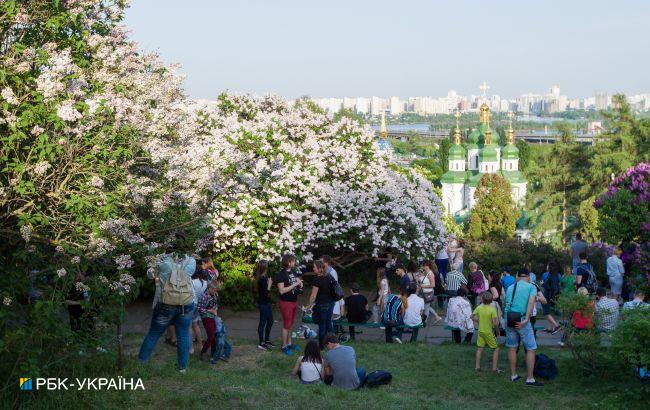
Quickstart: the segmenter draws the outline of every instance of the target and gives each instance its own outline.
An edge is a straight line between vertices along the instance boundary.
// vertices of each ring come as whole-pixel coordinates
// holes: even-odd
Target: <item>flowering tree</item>
[[[633,241],[647,242],[650,237],[650,163],[642,163],[628,169],[625,173],[617,178],[608,186],[607,191],[594,202],[594,206],[599,212],[599,227],[604,238],[613,243],[624,241]]]
[[[258,257],[275,259],[284,251],[298,252],[308,259],[315,252],[335,252],[347,262],[370,257],[388,249],[413,257],[429,257],[442,242],[445,234],[438,200],[430,183],[414,173],[405,176],[396,171],[392,158],[378,151],[371,131],[346,118],[336,121],[302,103],[292,106],[277,97],[256,98],[227,94],[222,94],[216,104],[191,107],[195,120],[181,129],[178,135],[153,138],[146,147],[156,161],[167,164],[168,178],[184,185],[193,205],[207,207],[213,229],[215,250],[222,252],[237,248],[245,250],[253,259]],[[183,146],[184,155],[179,155],[178,146]]]

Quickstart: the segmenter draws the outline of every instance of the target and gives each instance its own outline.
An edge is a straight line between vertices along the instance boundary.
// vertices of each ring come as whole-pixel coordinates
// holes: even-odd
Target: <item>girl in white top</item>
[[[302,384],[310,384],[319,383],[323,377],[322,360],[318,343],[314,340],[309,340],[305,347],[304,356],[300,356],[297,360],[292,371],[292,375],[298,376]]]
[[[376,322],[379,322],[379,317],[384,310],[386,300],[390,293],[390,289],[386,275],[386,269],[382,267],[377,269],[377,292],[376,309],[378,313],[377,317],[375,317]]]

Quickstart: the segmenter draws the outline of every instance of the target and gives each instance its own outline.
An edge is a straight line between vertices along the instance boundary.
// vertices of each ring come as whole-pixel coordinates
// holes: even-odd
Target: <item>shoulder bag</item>
[[[522,314],[518,312],[514,312],[510,309],[507,314],[507,327],[509,327],[514,328],[517,323],[521,321]],[[511,306],[514,301],[518,282],[516,282],[513,291],[512,297]]]

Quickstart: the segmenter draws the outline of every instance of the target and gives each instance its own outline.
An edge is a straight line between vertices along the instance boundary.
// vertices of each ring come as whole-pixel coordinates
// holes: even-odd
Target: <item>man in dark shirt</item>
[[[368,303],[367,298],[363,295],[359,294],[360,288],[357,283],[353,283],[351,287],[351,296],[348,296],[345,300],[345,304],[347,320],[350,323],[365,323],[372,313],[368,311]],[[355,326],[349,326],[350,336],[351,340],[355,340]]]
[[[406,273],[404,266],[401,262],[397,262],[395,266],[398,277],[400,277],[400,291],[405,294],[407,294],[407,290],[409,285],[411,281],[411,278]]]

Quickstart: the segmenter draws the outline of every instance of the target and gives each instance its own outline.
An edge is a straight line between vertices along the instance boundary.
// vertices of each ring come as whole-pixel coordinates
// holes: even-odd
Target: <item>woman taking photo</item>
[[[260,260],[257,265],[256,270],[257,298],[258,307],[260,315],[258,327],[258,335],[259,341],[258,348],[265,351],[274,346],[274,345],[270,340],[270,333],[273,323],[272,305],[271,303],[270,290],[273,282],[268,275],[268,260]]]
[[[313,280],[312,291],[309,300],[309,304],[312,308],[314,320],[319,325],[318,333],[320,350],[324,349],[325,345],[325,339],[328,333],[334,333],[332,321],[332,313],[334,302],[332,296],[333,284],[333,280],[330,275],[326,272],[324,263],[320,260],[315,260],[313,264],[313,270],[317,277]]]

